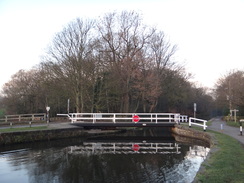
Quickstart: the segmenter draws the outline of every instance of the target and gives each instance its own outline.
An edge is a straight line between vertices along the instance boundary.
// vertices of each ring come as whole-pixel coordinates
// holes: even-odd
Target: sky
[[[244,70],[244,26],[243,22],[244,14],[244,0],[116,0],[13,0],[0,0],[0,90],[4,83],[10,81],[12,75],[21,69],[28,70],[41,62],[41,56],[45,53],[55,34],[60,31],[71,21],[78,17],[85,18],[96,18],[110,12],[128,10],[134,10],[142,15],[144,23],[148,25],[157,26],[157,29],[164,31],[171,43],[177,45],[178,49],[175,55],[175,60],[181,64],[184,64],[187,72],[193,75],[191,81],[202,87],[212,88],[220,77],[224,76],[228,72],[232,70]]]

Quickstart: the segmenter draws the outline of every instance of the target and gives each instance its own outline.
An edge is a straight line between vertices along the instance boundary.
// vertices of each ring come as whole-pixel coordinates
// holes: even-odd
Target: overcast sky
[[[18,0],[0,0],[0,87],[10,80],[11,76],[21,69],[27,70],[40,63],[40,57],[51,42],[54,34],[62,30],[65,25],[77,17],[88,18],[96,18],[108,12],[127,10],[134,10],[142,14],[144,19],[144,23],[150,25],[156,25],[158,29],[164,31],[172,44],[178,45],[178,50],[176,54],[176,58],[180,63],[184,63],[188,72],[194,75],[193,81],[203,86],[209,87],[213,87],[219,77],[225,74],[232,69],[239,69],[244,70],[244,25],[243,21],[244,15],[244,0],[117,0]]]

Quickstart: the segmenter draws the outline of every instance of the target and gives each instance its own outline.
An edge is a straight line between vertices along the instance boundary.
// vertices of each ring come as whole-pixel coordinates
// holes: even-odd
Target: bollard
[[[244,119],[241,119],[240,122],[240,134],[242,137],[242,124],[244,121]]]
[[[189,128],[191,128],[191,118],[189,118]]]
[[[240,134],[242,137],[242,122],[240,125]]]
[[[31,120],[29,123],[31,129]]]

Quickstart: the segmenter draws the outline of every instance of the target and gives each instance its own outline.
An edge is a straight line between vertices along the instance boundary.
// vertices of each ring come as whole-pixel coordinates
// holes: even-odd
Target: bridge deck
[[[175,123],[171,122],[162,122],[158,123],[146,122],[140,122],[136,123],[130,122],[132,123],[126,122],[118,122],[114,123],[110,122],[104,122],[100,123],[98,122],[94,123],[84,122],[76,122],[71,124],[76,126],[83,127],[174,127],[175,125]]]

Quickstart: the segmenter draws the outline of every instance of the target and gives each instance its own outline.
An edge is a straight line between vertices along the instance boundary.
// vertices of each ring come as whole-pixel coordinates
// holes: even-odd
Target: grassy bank
[[[230,121],[228,121],[226,122],[228,126],[236,127],[239,128],[240,127],[240,123],[238,122]],[[244,127],[244,124],[243,125]]]
[[[211,131],[210,133],[214,134],[215,137],[217,142],[215,146],[212,148],[218,149],[216,153],[211,154],[210,158],[202,164],[204,171],[200,171],[197,175],[197,182],[210,183],[221,183],[225,182],[236,183],[240,183],[244,181],[244,147],[238,141],[231,137],[227,135],[217,132]]]
[[[24,127],[14,128],[10,128],[0,129],[0,133],[3,132],[1,133],[8,132],[15,132],[26,131],[41,130],[46,130],[47,128],[47,126],[40,126],[38,127]]]

